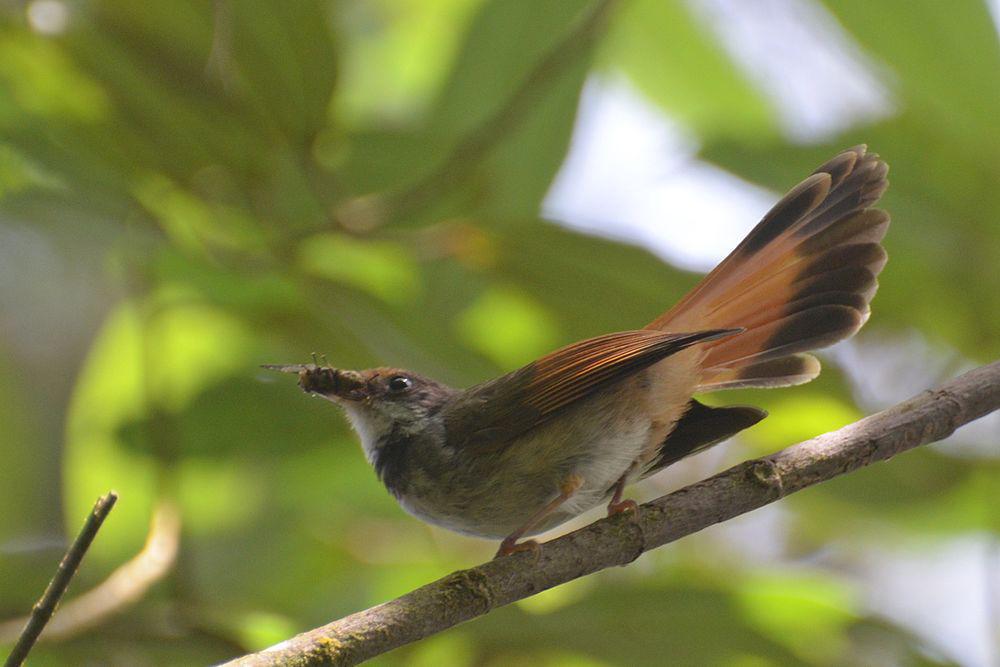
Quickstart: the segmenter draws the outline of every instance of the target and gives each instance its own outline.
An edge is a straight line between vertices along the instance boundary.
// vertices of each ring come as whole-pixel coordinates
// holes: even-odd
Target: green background
[[[1000,51],[990,8],[978,2],[828,0],[822,6],[874,68],[891,101],[890,112],[818,139],[795,139],[783,126],[781,107],[712,26],[711,15],[679,0],[627,0],[604,8],[608,24],[588,23],[599,2],[511,0],[177,0],[165,1],[0,2],[0,617],[15,618],[29,610],[96,497],[113,487],[122,497],[82,566],[67,599],[93,588],[144,547],[155,507],[176,508],[180,519],[177,558],[140,598],[63,641],[38,646],[32,664],[171,665],[218,662],[389,598],[492,555],[495,545],[432,529],[405,515],[377,482],[340,414],[257,364],[305,361],[316,350],[344,368],[399,364],[461,386],[485,379],[577,338],[645,325],[699,279],[634,246],[586,236],[540,218],[540,205],[567,153],[583,84],[589,77],[618,76],[697,141],[700,159],[779,193],[842,148],[865,141],[891,163],[889,255],[871,320],[859,338],[862,377],[910,394],[1000,353]],[[686,539],[619,571],[603,572],[375,660],[383,665],[936,665],[997,658],[1000,465],[997,428],[981,428],[788,498],[777,508]],[[738,442],[677,466],[633,494],[643,500],[741,460],[849,423],[874,408],[863,389],[827,355],[825,374],[806,388],[719,396],[766,407],[773,415]],[[972,654],[950,650],[946,628],[935,636],[879,610],[879,590],[899,606],[977,624]],[[941,605],[925,592],[950,585],[936,576],[968,562],[939,556],[970,543],[974,597]],[[154,532],[169,553],[177,535],[162,522]],[[45,22],[54,5],[67,11],[65,26]],[[903,584],[879,589],[880,571]],[[927,554],[944,569],[923,570]]]

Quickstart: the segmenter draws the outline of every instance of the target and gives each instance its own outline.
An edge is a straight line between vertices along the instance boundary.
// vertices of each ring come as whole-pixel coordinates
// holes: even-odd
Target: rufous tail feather
[[[731,388],[784,386],[808,382],[820,372],[820,363],[806,352],[833,344],[854,334],[869,317],[869,304],[877,288],[876,278],[888,258],[880,243],[889,225],[889,215],[872,207],[886,189],[888,166],[862,145],[843,152],[827,162],[782,198],[731,254],[675,306],[646,327],[666,331],[696,331],[704,329],[745,328],[743,334],[704,343],[698,392]]]

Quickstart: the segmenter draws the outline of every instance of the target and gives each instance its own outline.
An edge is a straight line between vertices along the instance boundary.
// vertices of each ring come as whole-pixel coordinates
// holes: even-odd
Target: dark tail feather
[[[754,407],[744,406],[709,407],[693,399],[689,403],[688,409],[662,444],[657,457],[643,476],[647,476],[681,459],[704,450],[757,423],[767,416],[766,411]]]

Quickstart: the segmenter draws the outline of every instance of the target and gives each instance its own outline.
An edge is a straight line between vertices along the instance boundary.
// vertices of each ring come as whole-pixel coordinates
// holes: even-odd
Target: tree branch
[[[62,559],[55,574],[41,597],[34,607],[11,653],[5,661],[5,667],[17,667],[22,664],[54,612],[59,601],[67,589],[83,558],[104,521],[119,497],[112,491],[99,498],[80,532]]]
[[[960,426],[1000,408],[1000,361],[972,371],[898,405],[843,428],[784,449],[776,454],[745,462],[712,477],[642,505],[638,523],[623,515],[604,519],[543,545],[538,562],[526,553],[500,558],[468,570],[458,571],[396,599],[304,633],[264,651],[239,658],[227,664],[245,666],[296,665],[352,665],[485,614],[491,610],[605,568],[628,564],[649,550],[760,507],[805,488],[921,445],[946,438]]]

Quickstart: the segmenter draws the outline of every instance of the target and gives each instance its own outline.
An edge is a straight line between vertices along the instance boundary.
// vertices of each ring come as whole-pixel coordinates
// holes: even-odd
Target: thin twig
[[[517,554],[454,573],[396,599],[304,633],[264,651],[239,658],[228,664],[246,666],[303,665],[352,665],[485,614],[491,610],[602,569],[630,563],[647,551],[763,506],[802,489],[950,435],[956,428],[1000,408],[1000,361],[969,372],[939,387],[846,427],[790,447],[768,457],[748,461],[712,477],[642,505],[638,522],[621,515],[606,519],[544,544],[537,563],[531,554]]]
[[[174,566],[179,548],[181,528],[181,518],[178,508],[170,500],[163,498],[158,501],[153,511],[145,544],[136,555],[110,573],[106,579],[91,589],[61,603],[59,608],[60,613],[49,622],[41,641],[55,641],[68,639],[103,623],[110,617],[121,612],[141,600],[151,588],[165,577]],[[0,644],[12,643],[27,622],[27,617],[0,621]]]
[[[101,526],[118,499],[117,492],[110,491],[105,495],[99,498],[80,532],[62,559],[56,572],[39,601],[35,604],[29,618],[12,651],[5,662],[5,667],[17,667],[22,664],[54,612],[62,596],[66,591],[82,560]]]

